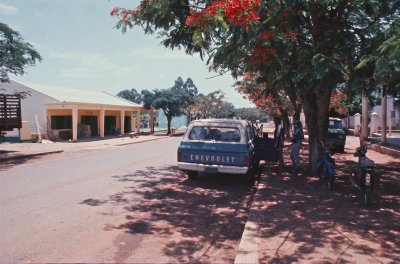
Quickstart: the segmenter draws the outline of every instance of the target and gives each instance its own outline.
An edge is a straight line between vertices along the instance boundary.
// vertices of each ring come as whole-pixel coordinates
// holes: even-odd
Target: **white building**
[[[387,95],[387,126],[395,127],[399,129],[400,127],[400,101],[397,100],[391,96]],[[378,105],[373,108],[373,112],[376,112],[378,115],[378,121],[379,127],[381,123],[382,111],[382,105]]]
[[[23,124],[21,139],[27,139],[22,137],[22,134],[43,134],[51,139],[71,139],[75,142],[79,138],[83,138],[93,136],[105,137],[107,135],[125,134],[133,131],[140,132],[140,118],[135,118],[144,112],[149,112],[153,117],[153,110],[146,110],[141,106],[125,99],[103,92],[90,91],[52,87],[39,86],[31,87],[11,80],[10,83],[0,83],[0,92],[10,94],[24,92],[29,95],[21,101],[21,108]],[[19,132],[11,132],[6,135],[15,136]]]

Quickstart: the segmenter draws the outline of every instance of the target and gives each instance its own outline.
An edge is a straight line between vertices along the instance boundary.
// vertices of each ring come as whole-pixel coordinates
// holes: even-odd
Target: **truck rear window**
[[[224,142],[240,142],[241,140],[240,130],[238,128],[232,127],[221,127],[201,126],[193,126],[188,137],[191,140],[217,141]]]

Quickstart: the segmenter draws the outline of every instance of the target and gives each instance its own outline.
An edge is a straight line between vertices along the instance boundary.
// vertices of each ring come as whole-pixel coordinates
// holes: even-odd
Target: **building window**
[[[51,129],[55,129],[53,130],[60,129],[71,129],[72,127],[72,116],[51,116]]]

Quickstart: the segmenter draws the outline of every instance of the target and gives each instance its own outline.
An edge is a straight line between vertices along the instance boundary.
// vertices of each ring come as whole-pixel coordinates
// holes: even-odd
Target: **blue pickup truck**
[[[205,119],[194,121],[190,124],[178,149],[178,167],[187,173],[189,179],[195,179],[199,172],[210,173],[242,174],[248,176],[253,176],[256,169],[261,158],[256,154],[257,146],[262,146],[261,141],[256,139],[255,128],[250,122],[244,120],[222,119]]]

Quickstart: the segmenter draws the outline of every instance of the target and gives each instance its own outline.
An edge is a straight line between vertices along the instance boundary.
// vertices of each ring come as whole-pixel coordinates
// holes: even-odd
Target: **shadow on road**
[[[162,250],[164,255],[171,257],[176,261],[195,262],[214,261],[223,262],[232,262],[234,258],[243,230],[251,200],[252,183],[241,180],[237,177],[230,175],[202,175],[196,180],[189,180],[180,172],[176,166],[168,167],[149,167],[144,170],[135,171],[129,174],[112,176],[115,180],[125,182],[129,185],[124,192],[110,195],[107,201],[94,200],[89,198],[81,203],[96,206],[106,203],[121,206],[126,210],[126,223],[114,227],[134,236],[143,235],[155,235],[162,238],[166,243]],[[141,197],[140,200],[132,200],[132,196]],[[124,261],[121,257],[116,256],[115,260]]]
[[[4,171],[12,168],[15,166],[23,164],[40,158],[41,157],[37,157],[31,156],[33,157],[27,157],[5,160],[1,160],[0,163],[0,171]]]

